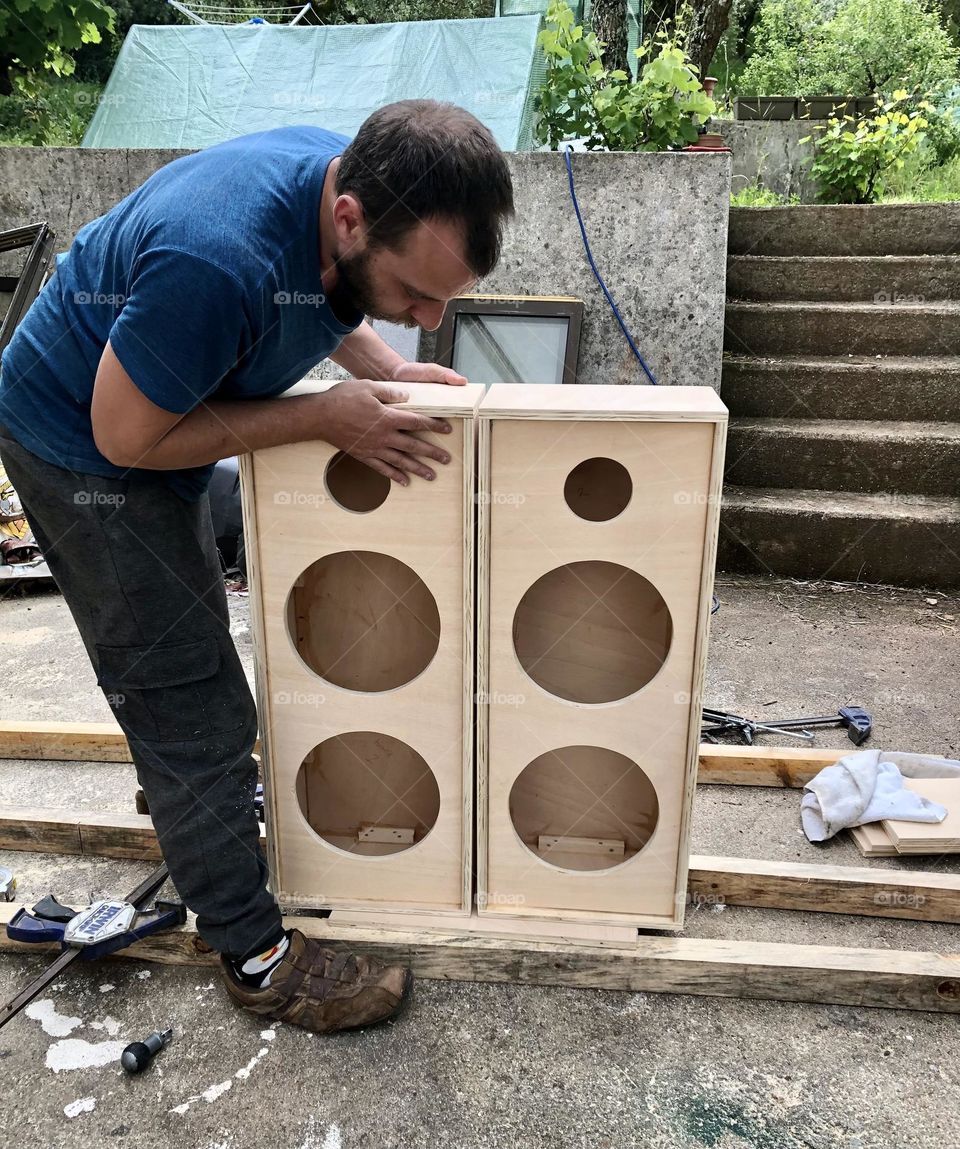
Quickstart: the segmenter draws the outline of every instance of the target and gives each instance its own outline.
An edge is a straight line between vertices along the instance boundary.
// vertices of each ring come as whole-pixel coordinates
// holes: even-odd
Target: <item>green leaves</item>
[[[882,193],[883,176],[903,166],[905,158],[916,150],[924,138],[927,122],[919,108],[910,109],[909,94],[901,89],[889,100],[878,99],[874,116],[861,120],[850,130],[834,117],[822,129],[811,170],[820,187],[821,198],[830,202],[849,203],[874,203]]]
[[[547,74],[536,100],[538,140],[553,147],[572,138],[584,138],[588,148],[621,151],[654,151],[680,147],[698,139],[697,125],[715,112],[715,104],[703,92],[697,72],[677,43],[662,35],[637,50],[637,57],[643,64],[636,82],[620,69],[607,71],[602,62],[603,46],[593,33],[575,24],[572,10],[561,0],[552,0],[538,41],[547,61]]]

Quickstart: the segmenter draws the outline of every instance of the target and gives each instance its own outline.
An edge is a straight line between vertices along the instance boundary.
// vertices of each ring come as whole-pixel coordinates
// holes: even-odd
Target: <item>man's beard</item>
[[[367,317],[400,324],[411,329],[419,325],[408,316],[401,317],[384,312],[377,304],[371,271],[371,253],[369,249],[355,255],[341,257],[337,262],[337,284],[329,294],[330,302],[336,312],[362,311]]]

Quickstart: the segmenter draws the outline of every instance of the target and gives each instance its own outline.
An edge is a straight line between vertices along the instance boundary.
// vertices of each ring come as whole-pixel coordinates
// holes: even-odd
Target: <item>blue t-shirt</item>
[[[121,468],[109,462],[95,447],[90,411],[95,375],[107,340],[136,386],[155,404],[170,412],[187,413],[205,398],[234,399],[275,396],[293,385],[335,349],[363,318],[359,313],[341,323],[324,299],[319,254],[319,207],[328,164],[350,141],[338,134],[306,126],[283,128],[240,137],[170,163],[103,216],[82,228],[5,349],[0,376],[0,421],[30,451],[64,469],[109,476],[157,474]],[[198,499],[210,477],[212,465],[163,473],[184,498]]]

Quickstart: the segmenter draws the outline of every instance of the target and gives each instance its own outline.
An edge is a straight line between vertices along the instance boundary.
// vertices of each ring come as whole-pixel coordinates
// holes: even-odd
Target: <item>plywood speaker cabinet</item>
[[[453,457],[432,483],[416,478],[404,489],[320,441],[259,450],[241,461],[264,770],[272,889],[285,906],[465,912],[471,906],[473,755],[473,582],[475,409],[484,389],[406,383],[412,410],[449,419],[453,433],[437,436]],[[300,385],[291,394],[324,387]]]
[[[696,776],[706,638],[711,603],[727,412],[715,391],[704,387],[537,386],[491,386],[479,409],[478,905],[481,914],[667,928],[682,927],[686,888],[689,823]]]

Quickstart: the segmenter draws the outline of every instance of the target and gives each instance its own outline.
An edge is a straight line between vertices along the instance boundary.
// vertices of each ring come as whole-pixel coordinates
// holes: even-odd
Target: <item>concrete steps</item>
[[[849,355],[948,356],[960,354],[960,304],[951,302],[897,305],[847,302],[753,302],[733,301],[727,303],[725,350],[736,354],[845,356]]]
[[[856,205],[794,205],[782,207],[732,209],[729,216],[728,251],[729,255],[840,256],[953,255],[957,249],[956,238],[960,231],[960,203],[931,204]]]
[[[905,495],[952,496],[960,492],[960,423],[927,423],[749,417],[732,417],[727,442],[726,481],[738,487],[765,487]]]
[[[719,562],[722,569],[818,579],[844,579],[949,588],[960,587],[960,255],[955,254],[955,236],[960,233],[960,204],[733,209],[730,217],[726,331],[722,394],[731,412]]]
[[[867,300],[879,304],[923,303],[927,300],[960,299],[960,255],[866,256],[787,256],[746,254],[730,256],[727,271],[727,293],[729,298],[747,301],[792,301],[855,302]]]
[[[960,422],[960,357],[870,357],[788,356],[764,357],[725,355],[723,369],[722,397],[731,410],[748,417],[793,415],[806,419],[858,419],[904,421]]]
[[[768,488],[748,490],[728,485],[724,493],[718,562],[720,569],[750,573],[772,573],[788,577],[857,581],[946,588],[958,585],[960,545],[960,499],[955,498],[852,493]]]

